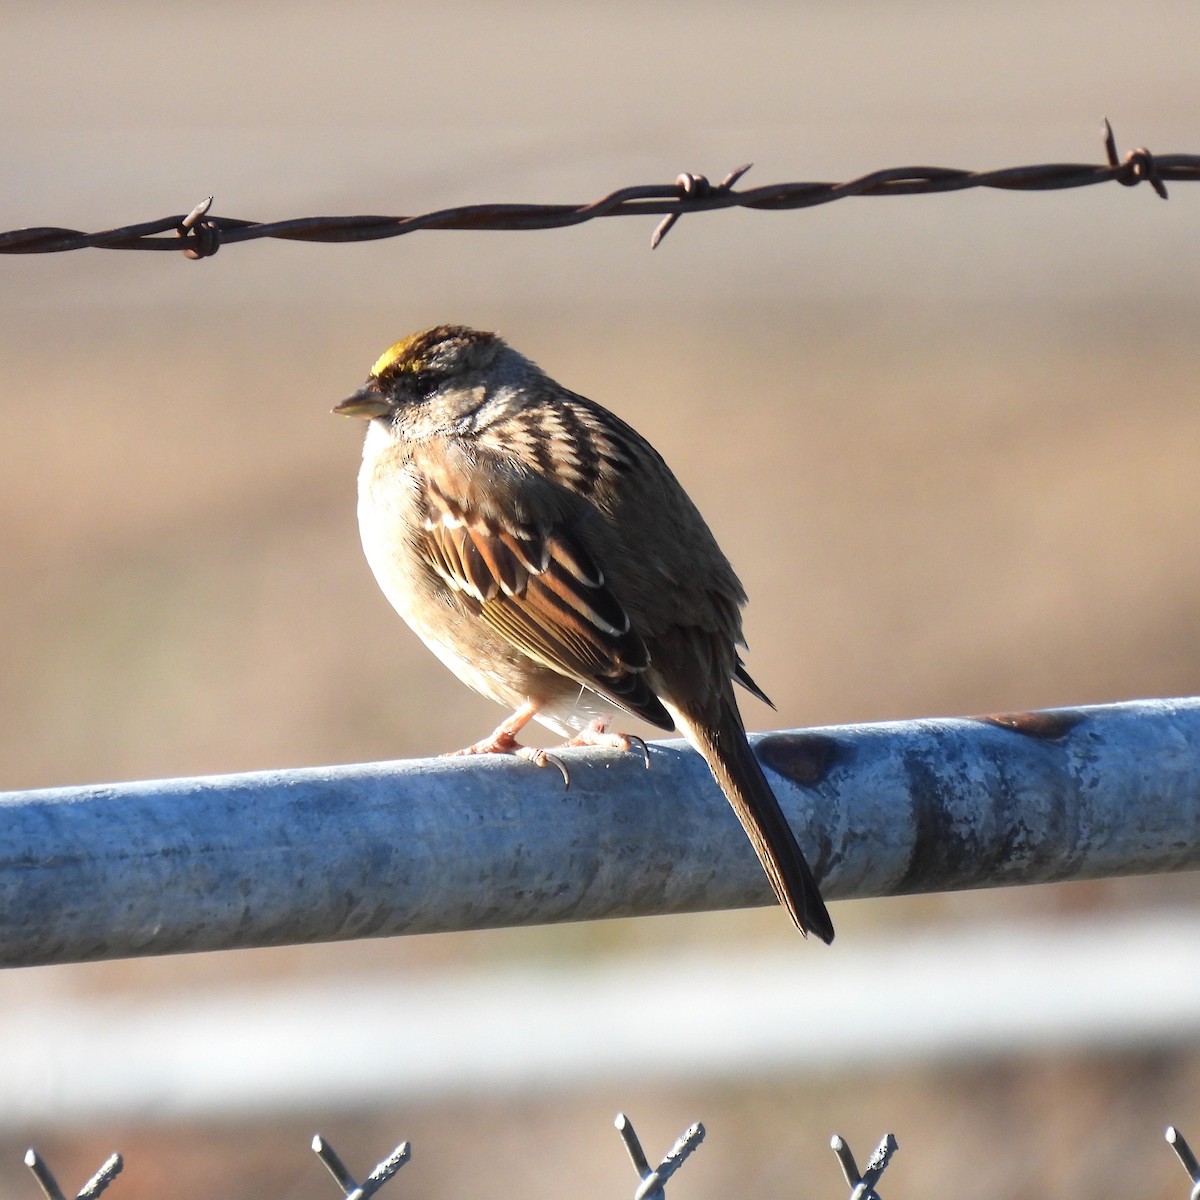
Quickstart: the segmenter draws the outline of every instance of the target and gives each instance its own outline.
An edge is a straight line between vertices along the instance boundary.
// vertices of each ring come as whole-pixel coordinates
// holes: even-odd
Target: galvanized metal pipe
[[[0,964],[21,965],[759,905],[772,899],[753,853],[701,760],[678,741],[652,745],[649,771],[640,755],[591,750],[562,752],[572,780],[512,759],[442,759],[0,794]],[[1200,868],[1200,699],[1180,699],[985,718],[932,720],[768,734],[754,740],[777,793],[830,900]]]

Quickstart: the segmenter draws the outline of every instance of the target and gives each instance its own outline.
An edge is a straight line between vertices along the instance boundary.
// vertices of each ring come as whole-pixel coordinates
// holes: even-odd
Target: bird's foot
[[[644,759],[646,768],[650,768],[650,759],[647,745],[643,739],[634,735],[630,735],[607,731],[607,718],[596,718],[586,727],[565,743],[569,747],[599,746],[626,752],[633,750],[635,746],[639,749]]]
[[[570,775],[564,763],[556,756],[538,748],[522,746],[516,741],[516,735],[529,721],[537,710],[535,706],[527,705],[515,713],[498,727],[487,737],[465,748],[450,752],[451,756],[498,754],[514,756],[539,767],[555,766],[563,776],[565,785],[570,786]]]

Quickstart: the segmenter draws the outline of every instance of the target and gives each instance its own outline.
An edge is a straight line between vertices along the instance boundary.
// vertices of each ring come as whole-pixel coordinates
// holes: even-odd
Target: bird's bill
[[[377,382],[371,380],[350,397],[336,405],[331,411],[335,414],[364,419],[370,419],[382,416],[390,410],[390,404],[379,391]]]

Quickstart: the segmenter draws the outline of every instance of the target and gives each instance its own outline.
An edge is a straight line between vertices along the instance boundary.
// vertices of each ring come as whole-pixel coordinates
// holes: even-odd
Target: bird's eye
[[[442,377],[442,373],[431,367],[426,367],[417,371],[412,377],[412,383],[413,389],[418,396],[428,397],[435,391]]]

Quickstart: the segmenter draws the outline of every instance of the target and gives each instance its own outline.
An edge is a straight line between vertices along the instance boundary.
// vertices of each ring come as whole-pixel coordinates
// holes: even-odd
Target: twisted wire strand
[[[843,182],[787,182],[740,189],[734,187],[750,165],[739,166],[716,185],[700,174],[682,173],[673,184],[623,187],[586,204],[489,203],[457,206],[411,216],[314,216],[267,222],[208,215],[211,196],[187,213],[92,233],[62,227],[37,227],[0,232],[0,254],[41,254],[83,249],[182,251],[191,259],[210,257],[223,245],[266,238],[317,243],[362,242],[396,237],[422,230],[530,230],[563,228],[606,217],[662,215],[650,243],[655,247],[681,215],[737,207],[761,211],[784,211],[818,206],[853,196],[882,196],[934,194],[978,188],[1018,191],[1060,190],[1114,182],[1130,187],[1147,181],[1161,198],[1167,199],[1166,182],[1200,181],[1200,155],[1180,154],[1156,155],[1141,147],[1119,158],[1110,124],[1104,123],[1107,164],[1051,163],[979,171],[918,166],[883,169]]]

